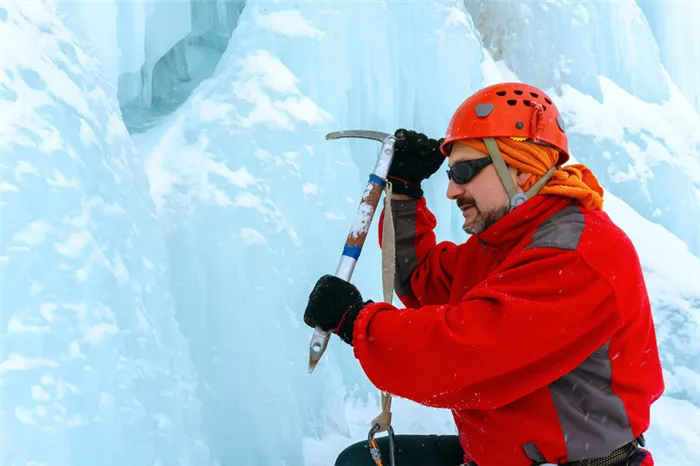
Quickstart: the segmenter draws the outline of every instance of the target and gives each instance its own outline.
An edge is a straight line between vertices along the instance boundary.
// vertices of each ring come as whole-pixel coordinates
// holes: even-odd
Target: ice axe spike
[[[385,185],[388,172],[393,156],[396,139],[393,135],[377,131],[363,130],[349,130],[330,133],[326,135],[326,140],[332,140],[344,138],[358,138],[375,140],[382,143],[379,155],[373,171],[370,175],[362,198],[358,207],[335,272],[335,276],[349,282],[360,254]],[[312,373],[327,348],[331,332],[315,327],[310,343],[308,372]]]

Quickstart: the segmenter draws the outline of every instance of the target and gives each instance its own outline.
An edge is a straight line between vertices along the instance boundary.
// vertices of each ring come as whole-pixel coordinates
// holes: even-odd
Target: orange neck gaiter
[[[584,164],[575,164],[566,166],[560,166],[554,173],[551,180],[542,189],[540,193],[569,197],[575,199],[584,207],[591,210],[602,210],[604,191],[594,174]],[[522,188],[525,192],[555,164],[558,158],[558,150],[526,141],[517,141],[510,138],[496,138],[497,145],[501,152],[506,164],[515,168],[522,172],[527,172],[533,174]],[[468,139],[460,142],[482,152],[488,154],[488,150],[482,139]]]

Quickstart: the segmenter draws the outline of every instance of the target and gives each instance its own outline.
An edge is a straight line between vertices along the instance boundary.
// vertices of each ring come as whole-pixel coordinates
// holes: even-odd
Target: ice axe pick
[[[393,158],[396,139],[393,135],[381,132],[365,130],[347,130],[327,134],[325,139],[330,140],[345,138],[358,138],[375,140],[382,143],[381,149],[373,171],[370,175],[362,198],[358,207],[335,272],[335,276],[349,282],[362,249],[374,215],[386,183],[387,174]],[[326,349],[331,333],[315,327],[310,343],[308,372],[312,373]]]

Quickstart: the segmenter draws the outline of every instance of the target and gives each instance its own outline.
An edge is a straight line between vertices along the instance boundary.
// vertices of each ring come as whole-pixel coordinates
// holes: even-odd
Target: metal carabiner
[[[380,428],[379,424],[375,423],[370,430],[368,436],[368,440],[370,449],[370,453],[376,465],[377,466],[385,466],[382,460],[381,453],[375,438],[376,433],[378,432]],[[395,435],[392,426],[387,427],[389,442],[390,461],[389,466],[396,466],[395,461]]]

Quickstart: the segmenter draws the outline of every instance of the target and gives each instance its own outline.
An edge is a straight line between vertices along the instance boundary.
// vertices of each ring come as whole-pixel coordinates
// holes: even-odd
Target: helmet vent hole
[[[504,96],[506,95],[506,91],[499,91],[495,93],[499,96]]]
[[[523,93],[523,91],[521,90],[514,90],[514,93],[517,95],[522,95]]]
[[[542,108],[543,106],[543,111],[546,111],[547,109],[547,107],[543,105]]]
[[[530,95],[534,98],[538,98],[539,96],[539,94],[532,92],[530,92]]]
[[[531,101],[529,100],[524,100],[523,102],[526,106],[530,106],[531,105]]]
[[[546,103],[550,105],[552,105],[552,101],[550,99],[546,98],[545,99]]]
[[[517,102],[516,100],[509,100],[508,99],[507,104],[511,106],[515,106]]]

